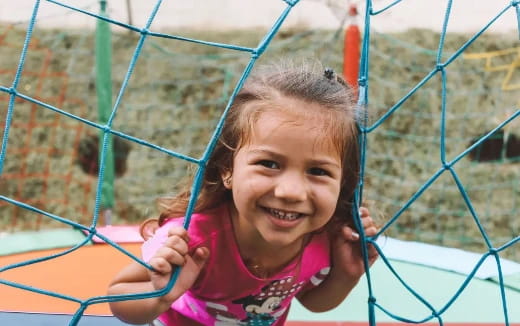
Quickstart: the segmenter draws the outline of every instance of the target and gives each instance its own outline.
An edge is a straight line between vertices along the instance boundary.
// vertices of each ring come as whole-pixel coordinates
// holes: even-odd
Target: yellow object
[[[501,89],[504,91],[510,91],[520,89],[520,82],[512,83],[512,79],[516,69],[520,69],[520,47],[516,47],[500,50],[478,53],[471,53],[462,55],[466,59],[485,59],[486,61],[485,70],[490,72],[497,71],[507,71],[502,83]],[[492,59],[502,56],[516,55],[509,64],[497,64],[493,65]],[[512,121],[509,125],[507,129],[505,127],[506,135],[508,130],[513,130],[513,124],[517,129],[516,121]],[[512,110],[506,110],[506,117],[513,114]],[[516,104],[520,107],[520,101]],[[516,116],[514,120],[518,120]]]
[[[515,90],[520,88],[520,83],[513,84],[512,81],[513,74],[517,68],[520,68],[520,47],[515,47],[517,48],[512,48],[494,51],[484,52],[480,53],[476,53],[464,54],[463,57],[467,59],[486,59],[486,63],[485,68],[486,71],[506,71],[506,75],[502,83],[502,90],[507,91]],[[492,60],[494,58],[507,55],[513,55],[516,54],[516,57],[508,64],[497,65],[493,65]]]

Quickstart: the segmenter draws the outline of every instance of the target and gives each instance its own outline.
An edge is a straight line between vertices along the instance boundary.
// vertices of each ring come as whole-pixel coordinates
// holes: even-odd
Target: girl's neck
[[[269,253],[266,251],[262,251],[262,254],[255,254],[251,252],[244,252],[239,248],[240,254],[245,266],[249,269],[251,273],[260,278],[268,278],[282,271],[283,269],[301,256],[306,245],[307,241],[302,240],[300,246],[296,251],[292,250],[280,251],[280,250]]]

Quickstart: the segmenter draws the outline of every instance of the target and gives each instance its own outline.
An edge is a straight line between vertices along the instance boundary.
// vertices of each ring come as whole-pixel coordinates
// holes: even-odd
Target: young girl
[[[253,73],[235,99],[219,141],[208,164],[200,194],[187,231],[181,226],[190,194],[189,189],[161,202],[162,211],[155,232],[150,232],[149,223],[144,227],[147,240],[143,245],[142,258],[153,267],[153,272],[136,262],[123,269],[110,284],[109,294],[142,293],[164,289],[177,265],[182,268],[172,290],[162,297],[114,302],[110,303],[113,314],[128,323],[159,325],[284,325],[291,301],[295,297],[309,310],[319,312],[330,310],[342,302],[357,283],[365,270],[358,233],[353,228],[353,194],[358,182],[359,160],[355,107],[351,89],[330,69],[316,71],[306,65],[295,68],[277,67]],[[372,237],[378,230],[366,208],[359,208],[364,234]],[[377,252],[369,245],[369,266],[376,260]]]

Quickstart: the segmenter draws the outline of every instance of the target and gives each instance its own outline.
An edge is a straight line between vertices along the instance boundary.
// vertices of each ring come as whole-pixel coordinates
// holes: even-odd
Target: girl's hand
[[[197,248],[190,257],[189,250],[189,238],[186,230],[182,227],[173,227],[168,232],[168,237],[164,244],[148,262],[154,269],[149,271],[150,279],[154,289],[157,290],[163,289],[168,283],[175,268],[182,267],[180,274],[173,287],[169,293],[161,298],[169,303],[174,301],[190,288],[195,282],[209,255],[209,250],[205,247]]]
[[[349,226],[343,225],[341,229],[337,234],[332,243],[332,248],[333,270],[339,271],[343,274],[348,276],[353,279],[359,279],[365,272],[365,268],[362,253],[361,243],[359,234]],[[367,208],[363,207],[360,207],[360,216],[365,236],[370,237],[376,235],[378,230]],[[377,250],[370,244],[368,244],[368,263],[371,267],[378,257]]]
[[[336,307],[345,299],[356,285],[361,277],[365,272],[365,266],[362,251],[362,245],[359,234],[352,228],[344,224],[337,224],[334,220],[329,229],[331,249],[331,269],[329,274],[324,281],[317,286],[306,291],[300,292],[297,296],[301,304],[311,311],[316,312],[322,312],[327,311]],[[368,209],[360,207],[360,215],[364,233],[368,237],[376,235],[378,230],[374,222],[370,216]],[[378,256],[376,249],[372,245],[368,245],[368,265],[370,266],[374,263]]]

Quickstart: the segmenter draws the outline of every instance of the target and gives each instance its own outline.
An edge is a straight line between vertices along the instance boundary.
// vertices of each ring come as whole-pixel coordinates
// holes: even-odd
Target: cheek
[[[264,192],[269,189],[272,185],[272,181],[268,178],[252,174],[245,174],[241,179],[241,184],[240,188],[252,194],[259,194]]]
[[[235,201],[250,201],[261,196],[265,193],[266,189],[268,189],[268,185],[266,181],[261,178],[255,177],[245,174],[236,179],[236,182],[233,187],[232,191]]]
[[[322,199],[321,200],[323,204],[323,207],[331,217],[336,208],[339,198],[340,187],[339,186],[331,186],[326,188],[328,189],[323,189],[322,195]]]

